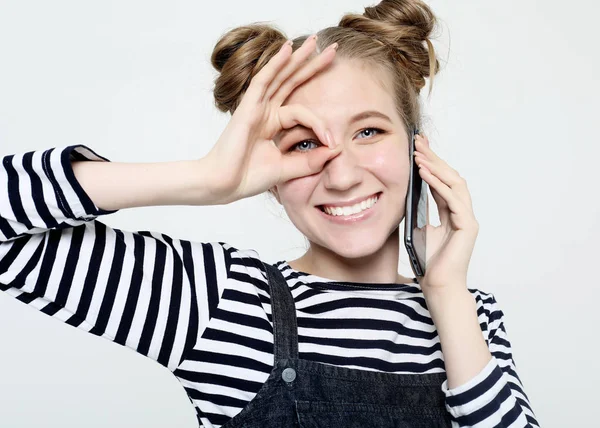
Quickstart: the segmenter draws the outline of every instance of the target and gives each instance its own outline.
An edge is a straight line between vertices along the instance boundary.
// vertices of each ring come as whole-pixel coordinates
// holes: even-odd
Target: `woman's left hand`
[[[440,221],[440,226],[425,225],[426,233],[426,265],[425,276],[417,279],[426,298],[429,293],[446,292],[456,288],[463,292],[466,288],[467,274],[468,267],[479,229],[479,225],[474,216],[470,194],[465,180],[458,173],[432,151],[427,138],[419,135],[415,139],[415,161],[420,168],[419,173],[423,180],[428,184],[438,209]]]

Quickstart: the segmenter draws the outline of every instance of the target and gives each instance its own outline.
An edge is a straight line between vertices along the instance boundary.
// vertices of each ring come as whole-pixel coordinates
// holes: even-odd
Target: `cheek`
[[[397,148],[388,148],[388,149],[374,152],[370,160],[371,170],[384,181],[391,183],[397,183],[402,184],[407,182],[409,171],[409,158],[407,153]]]
[[[304,204],[309,199],[316,185],[318,178],[314,176],[309,176],[290,180],[278,186],[279,195],[283,206],[290,206]]]

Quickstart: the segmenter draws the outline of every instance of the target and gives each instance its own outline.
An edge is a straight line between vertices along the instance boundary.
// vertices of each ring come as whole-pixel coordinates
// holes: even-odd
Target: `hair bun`
[[[405,67],[409,77],[419,91],[425,84],[425,78],[435,75],[439,70],[439,62],[436,57],[433,46],[429,38],[437,23],[436,18],[429,6],[420,0],[382,0],[378,5],[366,7],[363,15],[353,14],[344,15],[338,26],[356,30],[389,47],[392,53]]]
[[[211,56],[211,65],[220,73],[215,80],[214,97],[216,107],[221,111],[226,112],[235,110],[255,74],[259,71],[287,40],[284,34],[272,25],[253,24],[234,28],[226,33],[217,41]]]

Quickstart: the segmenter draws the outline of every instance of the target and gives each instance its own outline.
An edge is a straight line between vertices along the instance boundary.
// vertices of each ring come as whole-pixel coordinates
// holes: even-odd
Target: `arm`
[[[87,162],[77,161],[72,161],[72,168],[76,179],[96,205],[107,210],[116,210],[126,208],[149,206],[178,205],[214,205],[220,203],[221,198],[213,179],[216,175],[211,170],[211,162],[207,157],[198,160],[149,163]]]
[[[202,162],[197,163],[195,169],[177,162],[151,165],[119,164],[114,165],[85,146],[79,145],[5,156],[0,167],[0,188],[9,190],[0,192],[0,290],[22,302],[70,325],[128,347],[158,362],[171,370],[175,369],[203,329],[217,304],[227,277],[227,250],[219,243],[201,243],[175,239],[160,233],[146,231],[130,232],[111,228],[96,219],[100,215],[114,213],[118,208],[149,202],[197,202],[210,193],[188,183],[202,178]],[[73,160],[78,165],[76,174],[71,167]],[[160,178],[159,172],[171,179]]]
[[[483,293],[485,301],[478,296],[476,300],[465,286],[465,293],[448,296],[429,296],[427,302],[439,335],[447,373],[447,380],[441,387],[446,396],[446,406],[458,426],[533,427],[539,426],[517,374],[510,343],[507,337],[504,325],[503,315],[493,295]],[[483,322],[488,331],[487,338],[482,333],[478,313],[484,318]]]

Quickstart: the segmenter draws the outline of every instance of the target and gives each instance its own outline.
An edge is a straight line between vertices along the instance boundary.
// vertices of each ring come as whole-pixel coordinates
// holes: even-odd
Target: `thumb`
[[[341,145],[337,145],[334,149],[324,146],[311,150],[306,153],[288,155],[283,157],[282,166],[281,182],[314,174],[320,172],[323,168],[326,162],[339,154],[341,150]]]

